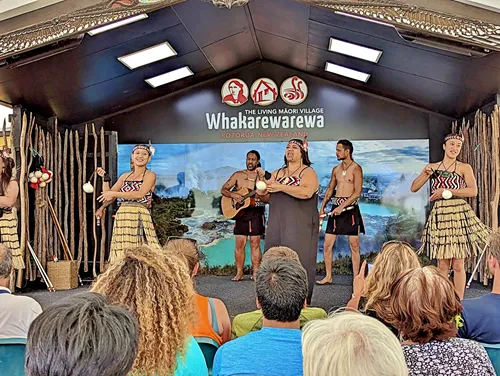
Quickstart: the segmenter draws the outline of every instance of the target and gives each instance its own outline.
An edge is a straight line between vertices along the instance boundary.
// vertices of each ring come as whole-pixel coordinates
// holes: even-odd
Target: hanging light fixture
[[[250,0],[202,0],[202,1],[211,3],[215,6],[220,8],[225,7],[229,9],[234,6],[242,6],[246,5],[249,1]]]

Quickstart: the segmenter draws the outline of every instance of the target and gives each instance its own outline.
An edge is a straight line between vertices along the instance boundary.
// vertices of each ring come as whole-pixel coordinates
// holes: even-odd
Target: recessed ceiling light
[[[135,16],[118,21],[104,26],[88,31],[88,34],[91,36],[105,32],[125,25],[139,21],[143,19],[148,18],[148,14],[140,14]]]
[[[394,25],[381,21],[376,20],[369,18],[364,17],[352,14],[339,11],[335,11],[334,13],[340,15],[360,20],[377,24],[384,26],[393,27],[394,29]]]
[[[119,61],[125,65],[130,69],[134,69],[138,67],[142,66],[161,60],[177,55],[177,52],[173,48],[168,42],[165,42],[133,53],[118,58]]]
[[[364,82],[366,83],[369,79],[371,75],[363,72],[361,72],[348,68],[328,62],[327,61],[325,68],[326,71],[343,76]]]
[[[329,49],[330,51],[346,55],[376,63],[378,62],[382,54],[382,51],[365,47],[355,44],[336,39],[331,36],[329,44]]]
[[[145,80],[148,84],[154,88],[186,77],[190,76],[194,74],[189,67],[186,66],[151,78]]]

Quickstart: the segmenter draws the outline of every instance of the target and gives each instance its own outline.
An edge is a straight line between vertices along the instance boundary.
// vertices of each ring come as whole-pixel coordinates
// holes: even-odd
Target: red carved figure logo
[[[308,89],[307,85],[304,80],[296,76],[294,76],[285,80],[282,84],[280,90],[280,95],[284,102],[290,105],[297,105],[302,103],[307,97],[308,93]]]
[[[245,82],[239,79],[230,79],[224,83],[221,90],[222,102],[234,107],[240,106],[248,101],[248,96],[249,92],[248,87]]]
[[[267,106],[275,102],[277,98],[278,94],[278,88],[275,82],[268,78],[261,78],[254,82],[251,88],[251,96],[254,102],[254,104],[262,106]]]

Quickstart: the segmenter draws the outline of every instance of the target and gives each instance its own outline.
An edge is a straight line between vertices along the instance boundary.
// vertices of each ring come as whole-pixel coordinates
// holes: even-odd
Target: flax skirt
[[[17,216],[15,212],[16,209],[14,209],[10,212],[5,212],[0,219],[0,240],[4,246],[8,247],[12,251],[13,259],[13,267],[17,270],[24,269],[25,267],[24,261],[20,249],[18,234]]]
[[[144,205],[137,203],[123,203],[118,210],[115,216],[110,251],[109,261],[112,262],[123,258],[125,250],[146,244],[154,248],[160,248],[160,247],[149,210]]]
[[[423,232],[421,240],[423,244],[418,252],[425,251],[430,258],[445,259],[450,259],[454,258],[461,259],[477,255],[488,241],[491,230],[485,225],[481,221],[476,215],[468,203],[464,199],[456,198],[457,199],[441,200],[435,202],[431,211]]]

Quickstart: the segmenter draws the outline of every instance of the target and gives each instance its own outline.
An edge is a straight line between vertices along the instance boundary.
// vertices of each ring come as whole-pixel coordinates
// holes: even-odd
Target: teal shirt
[[[184,356],[184,361],[178,354],[177,359],[177,366],[173,376],[208,376],[208,371],[205,359],[203,354],[199,346],[194,338],[190,337],[187,346],[186,352]]]

